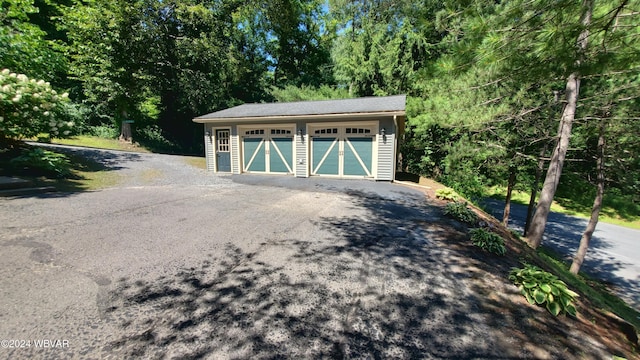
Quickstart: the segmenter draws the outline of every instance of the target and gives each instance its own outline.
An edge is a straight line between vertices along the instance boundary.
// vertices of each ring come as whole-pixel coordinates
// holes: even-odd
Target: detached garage
[[[398,139],[404,128],[406,99],[404,95],[394,96],[305,102],[245,104],[197,117],[192,121],[204,124],[204,137],[207,169],[214,172],[282,174],[300,177],[321,176],[352,178],[369,178],[377,180],[394,180],[397,160]]]

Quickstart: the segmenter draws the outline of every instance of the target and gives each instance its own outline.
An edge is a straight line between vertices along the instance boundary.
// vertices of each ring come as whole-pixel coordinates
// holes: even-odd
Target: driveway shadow
[[[134,162],[143,161],[141,154],[114,150],[97,149],[91,148],[29,142],[30,145],[46,148],[64,154],[68,156],[73,170],[85,173],[106,172],[117,171],[128,168],[130,163]],[[72,196],[74,194],[87,190],[86,185],[83,184],[84,177],[80,176],[73,176],[62,178],[51,178],[40,176],[29,176],[28,172],[27,174],[9,174],[23,177],[31,180],[38,187],[52,186],[59,191],[49,192],[27,192],[21,195],[14,195],[13,198],[55,198]]]
[[[131,162],[142,161],[141,154],[137,153],[114,150],[110,150],[84,147],[80,147],[50,144],[32,143],[34,145],[55,149],[57,151],[85,159],[90,162],[95,163],[95,169],[98,171],[115,171],[127,168],[126,163]]]
[[[546,310],[525,305],[516,288],[504,281],[511,264],[484,254],[471,257],[466,245],[466,228],[443,218],[439,208],[418,197],[391,200],[373,192],[350,190],[350,199],[353,208],[367,210],[347,217],[329,216],[317,219],[312,225],[325,236],[321,240],[295,236],[267,239],[254,251],[246,251],[231,243],[209,255],[209,260],[166,276],[150,279],[120,279],[104,305],[104,318],[117,323],[121,335],[103,351],[128,357],[200,359],[205,358],[248,358],[257,359],[312,358],[342,359],[425,358],[454,359],[489,358],[493,359],[550,357],[555,358],[576,358],[584,354],[601,354],[602,350],[593,342],[582,341],[584,334],[575,331],[573,320],[540,315]]]

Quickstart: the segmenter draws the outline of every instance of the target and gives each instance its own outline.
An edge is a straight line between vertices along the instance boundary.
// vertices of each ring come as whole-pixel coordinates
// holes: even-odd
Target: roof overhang
[[[349,119],[365,119],[391,117],[402,117],[406,115],[406,111],[385,111],[383,112],[372,112],[350,113],[320,114],[298,115],[263,116],[241,117],[224,117],[206,118],[206,116],[201,116],[193,119],[194,122],[199,123],[231,123],[274,122],[281,122],[303,120],[326,120]]]

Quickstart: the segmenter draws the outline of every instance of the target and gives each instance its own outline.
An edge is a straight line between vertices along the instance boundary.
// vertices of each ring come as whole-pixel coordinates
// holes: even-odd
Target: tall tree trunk
[[[540,200],[531,222],[531,228],[527,238],[530,246],[536,248],[541,244],[549,212],[560,178],[569,143],[570,136],[579,97],[580,79],[580,74],[577,70],[569,75],[565,90],[566,102],[559,125],[557,143],[552,154],[540,196]],[[582,21],[585,28],[579,35],[577,43],[582,53],[586,51],[588,40],[589,31],[586,27],[590,24],[593,6],[593,0],[584,0],[585,10]],[[579,66],[582,59],[578,59],[576,68]]]
[[[578,73],[572,73],[569,77],[566,87],[566,97],[567,103],[564,108],[559,127],[557,143],[552,154],[536,210],[531,222],[530,231],[527,237],[530,245],[535,249],[540,245],[553,199],[558,186],[568,146],[575,114],[579,92],[580,79]]]
[[[547,143],[545,142],[544,146],[541,148],[539,156],[536,170],[534,183],[532,187],[530,199],[528,206],[526,219],[523,236],[526,237],[530,226],[534,208],[535,206],[535,200],[537,196],[537,192],[544,167],[544,156],[546,152],[547,148]]]
[[[510,169],[510,173],[508,181],[507,194],[506,193],[505,204],[502,222],[505,227],[507,227],[510,213],[510,209],[512,193],[514,187],[516,182],[517,168],[513,165]]]
[[[580,241],[579,247],[576,253],[570,268],[570,273],[577,274],[585,258],[590,241],[597,225],[602,204],[605,186],[604,151],[605,153],[605,122],[603,119],[599,128],[599,135],[597,149],[597,190],[592,209],[591,215],[588,223]]]

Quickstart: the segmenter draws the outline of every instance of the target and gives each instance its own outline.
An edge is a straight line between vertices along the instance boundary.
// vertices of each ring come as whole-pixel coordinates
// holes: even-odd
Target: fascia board
[[[320,114],[314,115],[286,115],[280,116],[248,117],[207,118],[198,117],[191,120],[196,123],[210,123],[251,122],[255,121],[259,122],[266,121],[274,121],[278,122],[287,121],[306,120],[337,119],[339,118],[346,119],[380,117],[395,116],[406,116],[406,111],[395,111],[391,112],[377,112],[355,113]]]

